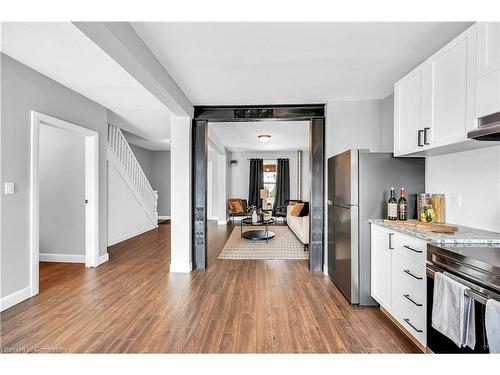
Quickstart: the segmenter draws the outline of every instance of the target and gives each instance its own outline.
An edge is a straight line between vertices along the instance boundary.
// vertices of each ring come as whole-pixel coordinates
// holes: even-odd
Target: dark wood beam
[[[273,105],[251,106],[194,106],[194,113],[195,119],[202,119],[215,122],[220,121],[241,121],[246,122],[276,120],[280,121],[293,120],[308,120],[315,117],[324,117],[325,113],[324,108],[324,104],[312,104],[308,105]]]

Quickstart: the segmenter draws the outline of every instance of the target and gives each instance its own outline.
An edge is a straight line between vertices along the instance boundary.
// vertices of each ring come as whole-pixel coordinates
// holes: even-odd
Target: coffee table
[[[261,217],[258,221],[254,223],[251,218],[245,218],[240,221],[240,233],[241,237],[250,240],[266,240],[267,243],[269,239],[275,238],[275,233],[268,230],[268,225],[274,223],[274,219],[265,220]],[[243,232],[242,227],[243,229],[243,224],[247,225],[256,226],[260,226],[265,225],[265,230],[251,230]]]

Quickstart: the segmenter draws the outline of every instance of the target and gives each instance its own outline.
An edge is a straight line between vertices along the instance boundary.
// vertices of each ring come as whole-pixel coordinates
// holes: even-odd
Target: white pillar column
[[[191,214],[192,210],[191,183],[191,154],[192,150],[191,141],[191,119],[187,117],[172,116],[171,125],[171,256],[170,273],[188,273],[192,271],[192,234],[191,230],[192,226]]]

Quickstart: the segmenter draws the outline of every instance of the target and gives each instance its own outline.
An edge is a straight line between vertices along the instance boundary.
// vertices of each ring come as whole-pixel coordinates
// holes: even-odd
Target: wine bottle
[[[391,191],[387,206],[388,218],[390,220],[397,220],[398,218],[398,206],[397,201],[395,197],[395,194],[394,187],[391,187]]]
[[[408,219],[408,203],[405,194],[405,188],[401,187],[400,193],[400,197],[398,203],[398,220],[402,220],[404,221]]]

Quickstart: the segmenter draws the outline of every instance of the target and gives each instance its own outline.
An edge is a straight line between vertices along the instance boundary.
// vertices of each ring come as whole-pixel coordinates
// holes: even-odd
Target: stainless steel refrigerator
[[[394,158],[391,153],[377,153],[364,150],[352,149],[328,159],[328,272],[335,284],[352,304],[358,304],[364,306],[377,305],[370,293],[370,225],[368,220],[372,218],[386,218],[386,208],[391,186],[396,188],[396,198],[399,198],[399,187],[405,186],[409,207],[409,218],[415,217],[416,195],[425,191],[425,162],[423,158]]]

